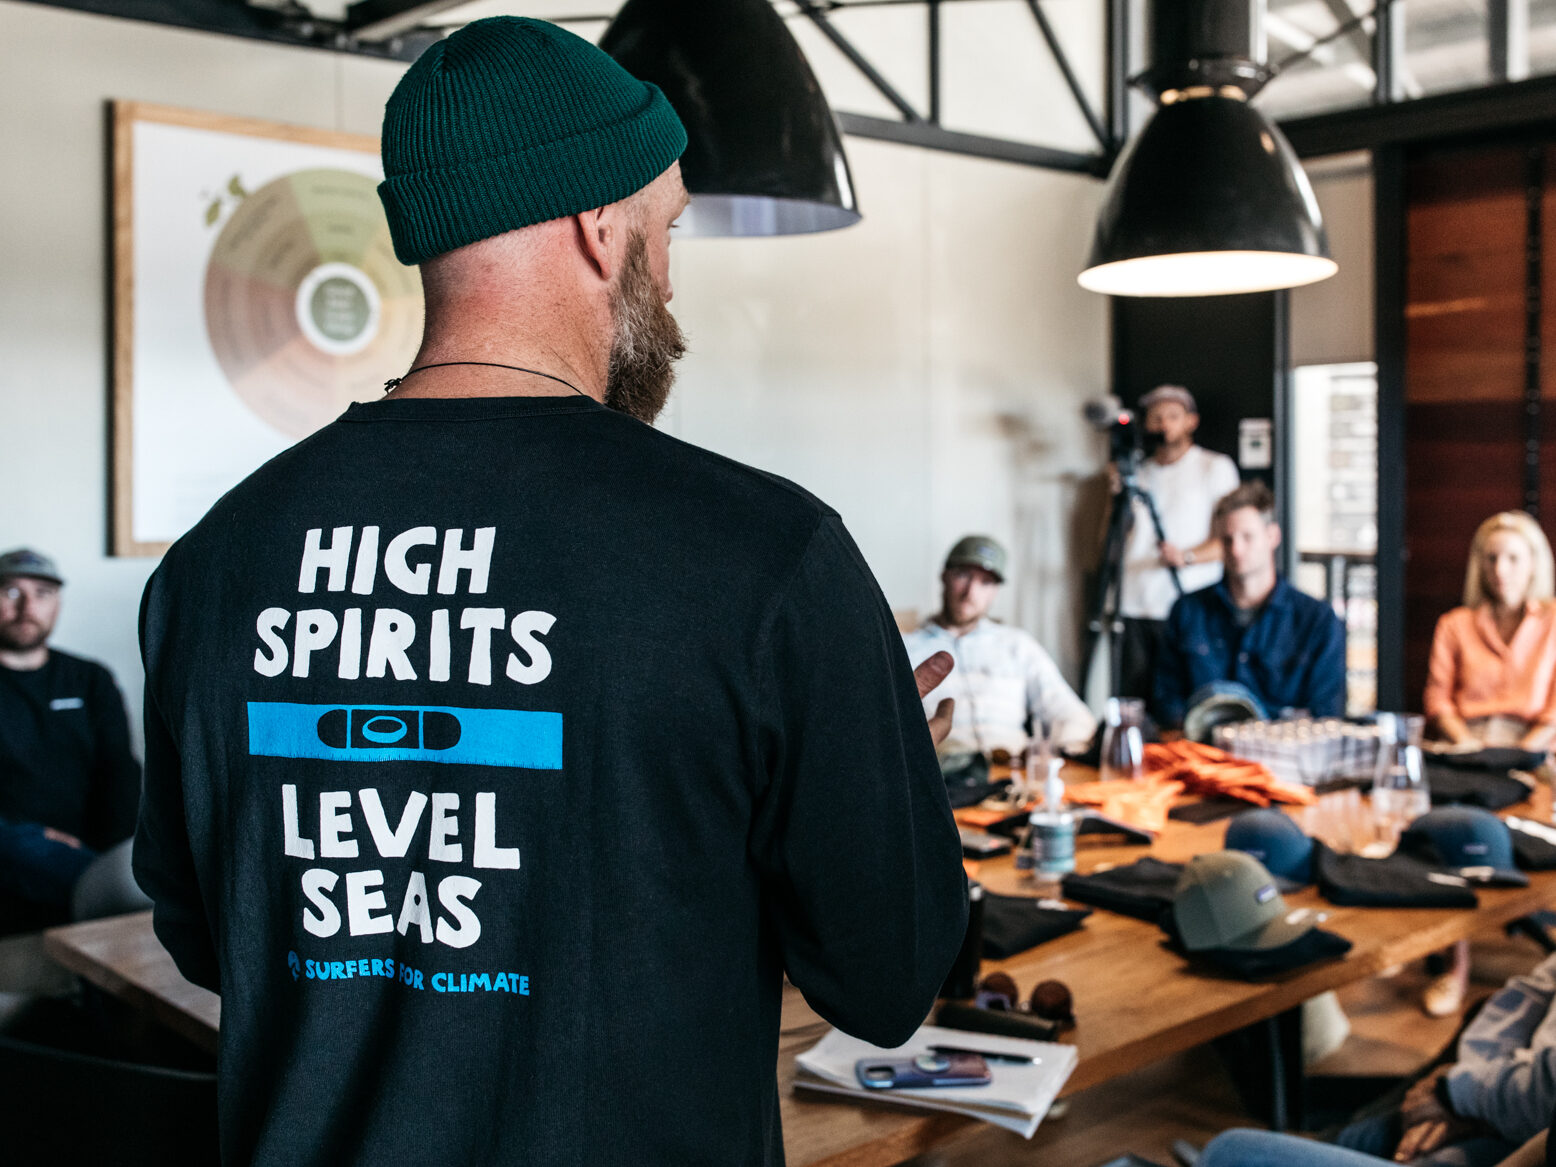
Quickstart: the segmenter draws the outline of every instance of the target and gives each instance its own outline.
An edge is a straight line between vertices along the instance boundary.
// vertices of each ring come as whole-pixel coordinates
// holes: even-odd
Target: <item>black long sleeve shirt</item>
[[[134,832],[140,787],[140,768],[131,751],[124,700],[110,673],[100,664],[51,648],[45,664],[34,671],[0,667],[0,819],[40,824],[73,834],[94,850],[102,850],[129,837]]]
[[[782,973],[837,1026],[882,1045],[904,1041],[923,1019],[964,935],[966,897],[957,836],[907,659],[885,600],[836,514],[794,485],[698,450],[580,397],[385,401],[357,407],[241,484],[171,551],[148,586],[141,621],[147,676],[147,790],[136,845],[136,874],[156,904],[156,930],[187,975],[223,994],[220,1103],[224,1161],[235,1164],[774,1164],[783,1161],[775,1073]]]

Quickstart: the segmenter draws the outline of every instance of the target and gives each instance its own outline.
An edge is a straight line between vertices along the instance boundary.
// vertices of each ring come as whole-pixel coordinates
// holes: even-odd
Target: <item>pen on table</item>
[[[962,1054],[979,1055],[990,1061],[1013,1064],[1035,1064],[1038,1059],[1034,1057],[973,1048],[941,1044],[936,1044],[929,1047],[932,1052],[942,1054]]]

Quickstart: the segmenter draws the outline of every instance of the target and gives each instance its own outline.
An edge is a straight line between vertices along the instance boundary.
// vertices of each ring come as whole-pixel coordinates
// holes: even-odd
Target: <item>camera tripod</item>
[[[1119,613],[1121,598],[1124,553],[1135,521],[1134,501],[1142,501],[1159,544],[1167,541],[1163,524],[1152,494],[1138,483],[1138,472],[1143,456],[1139,450],[1133,450],[1117,463],[1120,476],[1120,488],[1112,501],[1091,616],[1087,623],[1083,657],[1082,693],[1088,692],[1098,641],[1105,631],[1108,635],[1108,696],[1117,696],[1121,671],[1123,621]],[[1181,597],[1184,590],[1176,568],[1168,567],[1174,586]]]

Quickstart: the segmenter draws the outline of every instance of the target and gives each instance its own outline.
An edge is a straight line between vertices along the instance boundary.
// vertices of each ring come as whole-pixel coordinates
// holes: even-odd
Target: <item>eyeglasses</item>
[[[0,599],[13,604],[19,603],[25,597],[35,601],[53,597],[58,595],[60,590],[58,586],[45,584],[30,590],[15,584],[10,584],[0,589]]]

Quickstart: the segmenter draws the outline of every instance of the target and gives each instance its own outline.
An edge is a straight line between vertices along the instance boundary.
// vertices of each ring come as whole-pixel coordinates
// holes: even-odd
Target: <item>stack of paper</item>
[[[796,1085],[805,1089],[873,1099],[918,1108],[946,1111],[984,1120],[1030,1138],[1077,1063],[1077,1052],[1071,1045],[960,1031],[925,1025],[906,1044],[895,1049],[882,1049],[832,1029],[818,1044],[798,1056]],[[989,1061],[993,1081],[984,1086],[869,1090],[859,1084],[854,1067],[860,1058],[910,1058],[929,1051],[931,1045],[947,1045],[962,1049],[1036,1059],[1029,1065]]]

